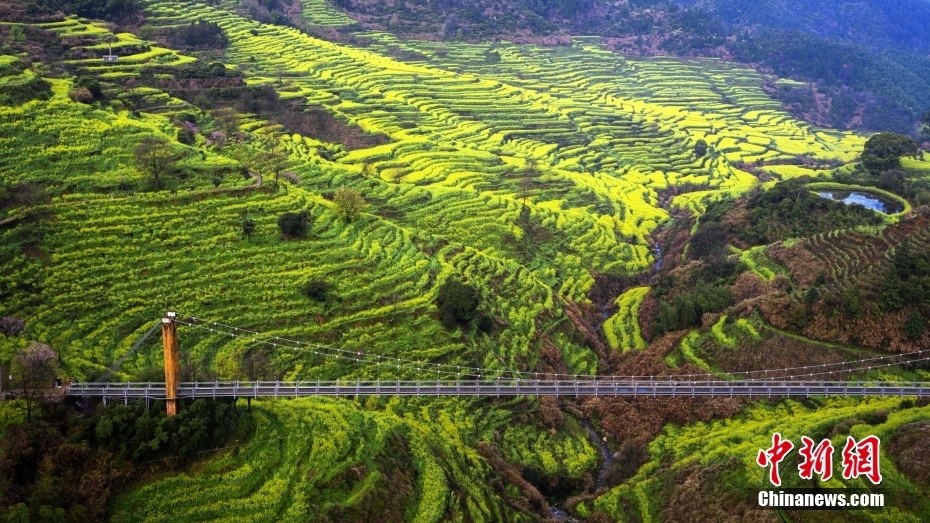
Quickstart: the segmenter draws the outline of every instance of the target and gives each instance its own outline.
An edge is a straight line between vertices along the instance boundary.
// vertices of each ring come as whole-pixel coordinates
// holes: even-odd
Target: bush
[[[83,87],[77,87],[69,91],[69,96],[72,101],[79,103],[90,104],[93,100],[93,96],[87,88]]]
[[[483,332],[487,334],[492,334],[495,329],[495,324],[493,319],[485,315],[481,315],[477,324],[478,329]]]
[[[314,300],[320,302],[324,302],[327,300],[329,291],[332,289],[332,285],[327,282],[318,280],[306,282],[301,288],[301,293]]]
[[[280,216],[278,223],[279,228],[284,235],[294,237],[302,237],[306,235],[309,219],[306,211],[302,211],[298,213],[287,212]]]
[[[915,155],[918,147],[912,138],[901,134],[885,132],[876,134],[869,138],[864,147],[861,159],[864,167],[873,175],[877,176],[886,171],[900,167],[900,156]]]
[[[364,211],[367,207],[367,203],[358,191],[350,188],[342,188],[334,194],[333,201],[336,206],[336,212],[339,216],[347,221],[351,221]]]
[[[449,280],[440,287],[437,298],[437,304],[442,322],[448,328],[453,328],[458,323],[468,324],[476,317],[480,298],[478,290],[471,286],[454,280]]]
[[[94,98],[100,97],[102,94],[102,89],[100,83],[96,78],[88,76],[80,76],[75,79],[74,84],[74,88],[86,88]]]
[[[695,143],[693,151],[696,157],[700,158],[706,155],[708,147],[707,142],[703,139],[698,139]]]
[[[25,328],[25,322],[21,319],[8,316],[0,319],[0,332],[6,336],[10,337],[15,336],[22,332]]]
[[[907,337],[913,340],[919,339],[924,333],[924,320],[920,312],[915,309],[909,316],[904,327],[904,332]]]

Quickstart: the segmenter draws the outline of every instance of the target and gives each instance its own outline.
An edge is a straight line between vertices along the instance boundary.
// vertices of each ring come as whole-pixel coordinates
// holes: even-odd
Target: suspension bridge
[[[346,350],[277,337],[263,336],[259,333],[190,316],[182,318],[170,311],[161,321],[165,368],[165,382],[108,382],[114,372],[160,325],[154,325],[95,382],[70,384],[65,392],[68,397],[98,398],[105,402],[138,400],[165,401],[169,416],[177,412],[177,400],[189,398],[291,398],[313,396],[348,397],[385,396],[507,397],[522,396],[664,397],[743,397],[754,398],[832,396],[857,397],[867,396],[930,397],[930,382],[885,382],[840,380],[838,376],[848,376],[870,370],[930,360],[930,356],[921,351],[907,355],[891,355],[830,364],[732,373],[721,377],[710,374],[657,376],[587,376],[486,369],[418,361]],[[302,351],[311,355],[346,360],[358,365],[386,366],[415,371],[424,375],[436,374],[436,379],[400,380],[230,381],[180,382],[177,325],[245,338],[252,342],[266,344],[277,350]]]

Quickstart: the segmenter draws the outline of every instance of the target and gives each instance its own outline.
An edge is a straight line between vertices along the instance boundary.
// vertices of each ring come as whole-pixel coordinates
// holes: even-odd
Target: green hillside
[[[135,34],[77,16],[5,22],[6,43],[0,65],[0,315],[25,319],[25,334],[0,338],[0,361],[35,339],[55,348],[67,376],[95,380],[170,308],[209,321],[381,359],[415,362],[402,368],[292,351],[211,330],[181,328],[182,374],[189,381],[432,378],[455,367],[480,368],[490,379],[510,371],[544,374],[704,374],[760,370],[727,359],[723,345],[748,355],[787,328],[804,337],[804,358],[822,341],[843,346],[829,363],[926,348],[930,334],[894,346],[835,339],[836,332],[785,323],[788,312],[765,307],[802,302],[803,275],[778,253],[802,243],[788,240],[749,246],[728,231],[726,261],[744,263],[717,279],[685,277],[717,262],[682,252],[704,211],[724,219],[720,205],[791,179],[804,183],[863,175],[854,168],[868,136],[815,127],[791,117],[762,88],[777,79],[718,59],[630,58],[608,51],[597,38],[575,38],[561,46],[407,40],[354,26],[327,3],[307,0],[299,16],[313,25],[353,31],[347,42],[245,17],[237,2],[144,2],[145,23]],[[696,461],[759,485],[763,470],[750,462],[770,429],[792,412],[792,438],[844,422],[855,435],[871,430],[855,420],[885,410],[881,436],[926,419],[926,407],[895,400],[754,404],[731,400],[489,400],[421,399],[254,401],[250,410],[254,428],[246,440],[209,453],[183,472],[149,476],[113,500],[111,521],[540,521],[556,506],[593,521],[686,520],[670,508],[687,491],[663,489],[661,482],[690,473]],[[881,267],[867,261],[876,245],[834,239],[858,234],[891,244],[913,235],[915,248],[925,244],[920,211],[856,222],[858,229],[820,234],[804,241],[849,250],[816,262],[831,267],[824,285],[839,293],[861,278],[879,279]],[[726,304],[662,337],[652,326],[664,300],[710,288],[736,296],[737,277],[779,282]],[[480,295],[474,321],[451,320],[436,306],[442,286],[451,280],[471,286]],[[125,360],[116,380],[160,381],[160,341],[153,339]],[[888,450],[887,474],[903,492],[925,496],[926,481]],[[639,448],[639,457],[614,465],[601,486],[601,437],[610,453]],[[924,379],[926,370],[907,369],[857,375],[858,379]],[[359,214],[345,213],[338,194],[355,190],[368,204]],[[908,182],[927,177],[929,163],[918,157],[903,160]],[[893,515],[926,514],[927,504],[896,500]],[[306,234],[281,234],[284,213],[295,213]],[[222,34],[222,48],[173,45]],[[792,367],[795,355],[778,353],[758,365]],[[713,446],[693,446],[695,434],[712,436]],[[104,63],[109,38],[120,61]],[[656,244],[666,253],[656,279]],[[0,508],[28,501],[0,496]],[[906,197],[919,207],[917,184]]]

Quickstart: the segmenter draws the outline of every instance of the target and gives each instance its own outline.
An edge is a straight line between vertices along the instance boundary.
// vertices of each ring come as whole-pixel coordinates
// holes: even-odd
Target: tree
[[[47,345],[39,342],[32,342],[25,348],[18,351],[13,358],[11,370],[13,377],[12,386],[14,390],[18,390],[17,394],[23,401],[27,421],[31,421],[31,415],[36,405],[43,396],[45,390],[53,385],[59,369],[58,355]]]
[[[251,236],[254,232],[256,227],[255,223],[250,217],[244,217],[242,224],[242,232],[247,238],[250,241]]]
[[[901,285],[898,272],[893,265],[885,276],[879,289],[878,304],[885,310],[892,311],[902,309],[904,302],[901,291]]]
[[[262,151],[253,159],[257,165],[257,170],[264,174],[274,174],[275,185],[278,185],[280,173],[288,167],[288,157],[280,147],[276,146],[271,149]]]
[[[103,95],[102,88],[99,81],[95,78],[91,76],[83,76],[83,75],[76,78],[74,82],[74,88],[86,88],[93,98],[98,98]]]
[[[899,169],[890,169],[880,174],[878,184],[880,188],[900,195],[904,193],[906,181],[906,176],[904,172]]]
[[[328,294],[332,288],[332,285],[327,282],[319,280],[315,280],[305,283],[301,288],[302,293],[315,301],[324,302],[328,299]]]
[[[694,145],[693,152],[696,157],[701,158],[706,155],[708,147],[707,142],[703,139],[698,139]]]
[[[930,111],[928,111],[920,118],[920,122],[922,125],[920,132],[921,136],[926,140],[930,140]]]
[[[7,316],[0,319],[0,333],[8,337],[12,337],[21,333],[25,328],[25,324],[24,320],[18,318]]]
[[[307,229],[309,222],[309,217],[307,211],[300,211],[299,213],[287,212],[280,216],[278,222],[279,228],[284,235],[294,237],[301,237],[306,235]]]
[[[917,154],[917,146],[913,139],[901,134],[884,132],[873,135],[865,144],[861,158],[863,166],[873,175],[877,176],[886,171],[900,167],[900,160],[901,156]]]
[[[853,288],[848,288],[843,290],[841,297],[842,303],[848,316],[858,320],[864,316],[863,297],[861,290],[857,287]]]
[[[450,279],[439,288],[437,299],[437,305],[439,309],[440,319],[447,328],[453,328],[458,323],[469,324],[477,315],[477,311],[480,301],[480,294],[477,289],[469,285]]]
[[[905,323],[904,330],[905,335],[912,340],[919,339],[924,333],[925,326],[924,325],[924,320],[920,312],[916,309],[914,309],[909,316]]]
[[[234,109],[227,107],[216,109],[213,113],[217,126],[219,131],[224,131],[226,135],[231,135],[238,132],[240,123],[239,114]]]
[[[135,158],[139,168],[151,176],[155,184],[157,190],[161,190],[164,176],[173,172],[181,155],[173,151],[168,141],[161,137],[151,136],[145,138],[135,149]]]
[[[9,33],[9,37],[12,42],[22,43],[26,41],[26,36],[24,31],[21,26],[17,25],[13,25],[10,29]]]
[[[362,213],[367,208],[368,204],[359,192],[354,189],[348,188],[343,188],[335,193],[333,200],[336,206],[336,214],[347,221],[352,221]]]
[[[539,175],[538,164],[534,158],[528,158],[525,167],[521,172],[520,188],[522,189],[522,203],[525,208],[526,205],[527,193],[533,183],[533,179]]]

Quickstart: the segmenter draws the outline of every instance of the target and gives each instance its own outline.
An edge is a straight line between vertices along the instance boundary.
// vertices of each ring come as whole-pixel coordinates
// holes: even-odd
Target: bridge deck
[[[447,381],[355,381],[235,382],[181,383],[177,392],[177,398],[225,398],[330,396],[334,397],[361,396],[592,396],[664,397],[671,396],[710,397],[779,397],[840,396],[903,396],[930,397],[930,383],[924,382],[905,383],[899,382],[865,383],[785,381],[691,381],[687,382],[665,381],[605,380],[564,381],[541,380]],[[66,396],[117,400],[142,399],[159,400],[165,398],[165,383],[79,383],[68,386]]]

